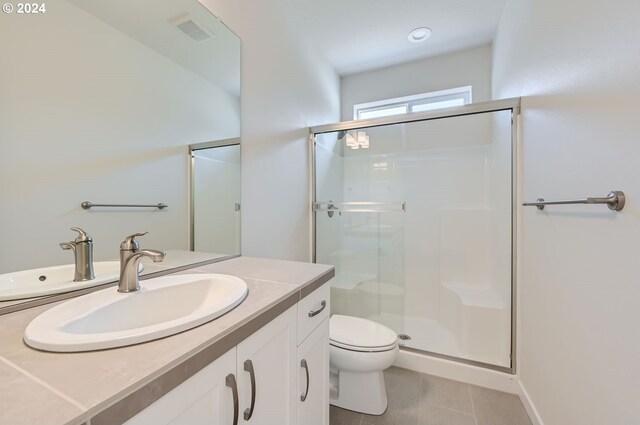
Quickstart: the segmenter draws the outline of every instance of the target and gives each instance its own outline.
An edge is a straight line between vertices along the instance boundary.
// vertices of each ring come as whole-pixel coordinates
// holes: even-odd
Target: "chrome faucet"
[[[145,235],[149,232],[143,232],[137,233],[127,236],[120,246],[120,276],[118,292],[134,292],[140,290],[138,270],[139,264],[143,257],[149,257],[155,262],[162,262],[165,257],[165,253],[157,250],[140,250],[139,244],[134,238]]]
[[[78,282],[91,280],[95,278],[93,266],[93,242],[91,237],[83,230],[77,227],[72,227],[71,230],[78,232],[78,236],[74,241],[64,242],[60,243],[60,247],[64,250],[73,250],[75,259],[75,271],[73,281]]]

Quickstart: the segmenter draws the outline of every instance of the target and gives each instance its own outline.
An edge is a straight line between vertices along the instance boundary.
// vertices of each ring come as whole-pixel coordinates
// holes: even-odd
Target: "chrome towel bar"
[[[148,205],[142,204],[98,204],[92,203],[88,201],[81,202],[81,207],[86,210],[87,210],[93,207],[118,207],[127,208],[132,207],[139,208],[137,207],[144,208],[146,207],[151,208],[157,208],[161,210],[168,207],[168,205],[161,203]]]
[[[550,201],[546,201],[542,198],[538,198],[535,202],[526,202],[521,205],[525,206],[536,206],[539,210],[543,210],[546,205],[582,204],[606,204],[610,210],[617,211],[621,211],[625,204],[625,194],[621,191],[612,191],[608,193],[606,197],[590,197],[582,199],[572,200]]]

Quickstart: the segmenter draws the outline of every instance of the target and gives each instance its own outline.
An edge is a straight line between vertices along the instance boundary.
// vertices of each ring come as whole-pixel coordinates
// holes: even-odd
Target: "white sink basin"
[[[186,274],[174,276],[166,276],[143,281],[139,291],[130,293],[119,293],[115,287],[99,291],[73,299],[50,309],[35,318],[25,330],[24,341],[32,347],[46,351],[65,352],[88,351],[130,345],[164,337],[190,329],[212,320],[233,309],[245,299],[248,291],[246,283],[237,277],[219,274]]]
[[[0,275],[0,301],[16,300],[62,293],[96,286],[101,284],[118,280],[119,276],[119,261],[105,261],[101,262],[94,262],[94,269],[95,279],[79,282],[73,282],[75,265],[71,264],[14,272]],[[143,269],[141,263],[139,271]]]

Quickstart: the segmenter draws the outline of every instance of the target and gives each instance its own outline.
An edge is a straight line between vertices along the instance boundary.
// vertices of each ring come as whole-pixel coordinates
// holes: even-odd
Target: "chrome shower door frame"
[[[420,350],[403,347],[401,349],[428,355],[434,357],[512,374],[516,374],[517,303],[517,271],[516,267],[517,251],[517,241],[518,173],[517,169],[518,157],[518,125],[521,108],[521,98],[517,97],[477,103],[427,112],[414,113],[364,120],[345,121],[331,124],[309,127],[309,167],[311,175],[310,182],[310,243],[311,261],[316,263],[316,212],[314,206],[318,201],[316,197],[316,144],[315,135],[320,134],[351,130],[449,118],[503,111],[511,111],[511,283],[511,340],[510,367],[506,367]]]

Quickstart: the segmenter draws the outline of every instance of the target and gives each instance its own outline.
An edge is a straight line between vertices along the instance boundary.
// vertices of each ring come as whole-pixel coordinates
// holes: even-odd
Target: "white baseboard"
[[[544,425],[541,418],[536,409],[530,398],[528,393],[523,385],[521,381],[518,380],[519,391],[519,395],[524,406],[531,420],[533,425]]]
[[[401,350],[393,366],[395,366],[412,370],[419,372],[467,383],[509,393],[520,395],[521,391],[517,376],[510,374],[448,360],[442,359],[407,351]]]

